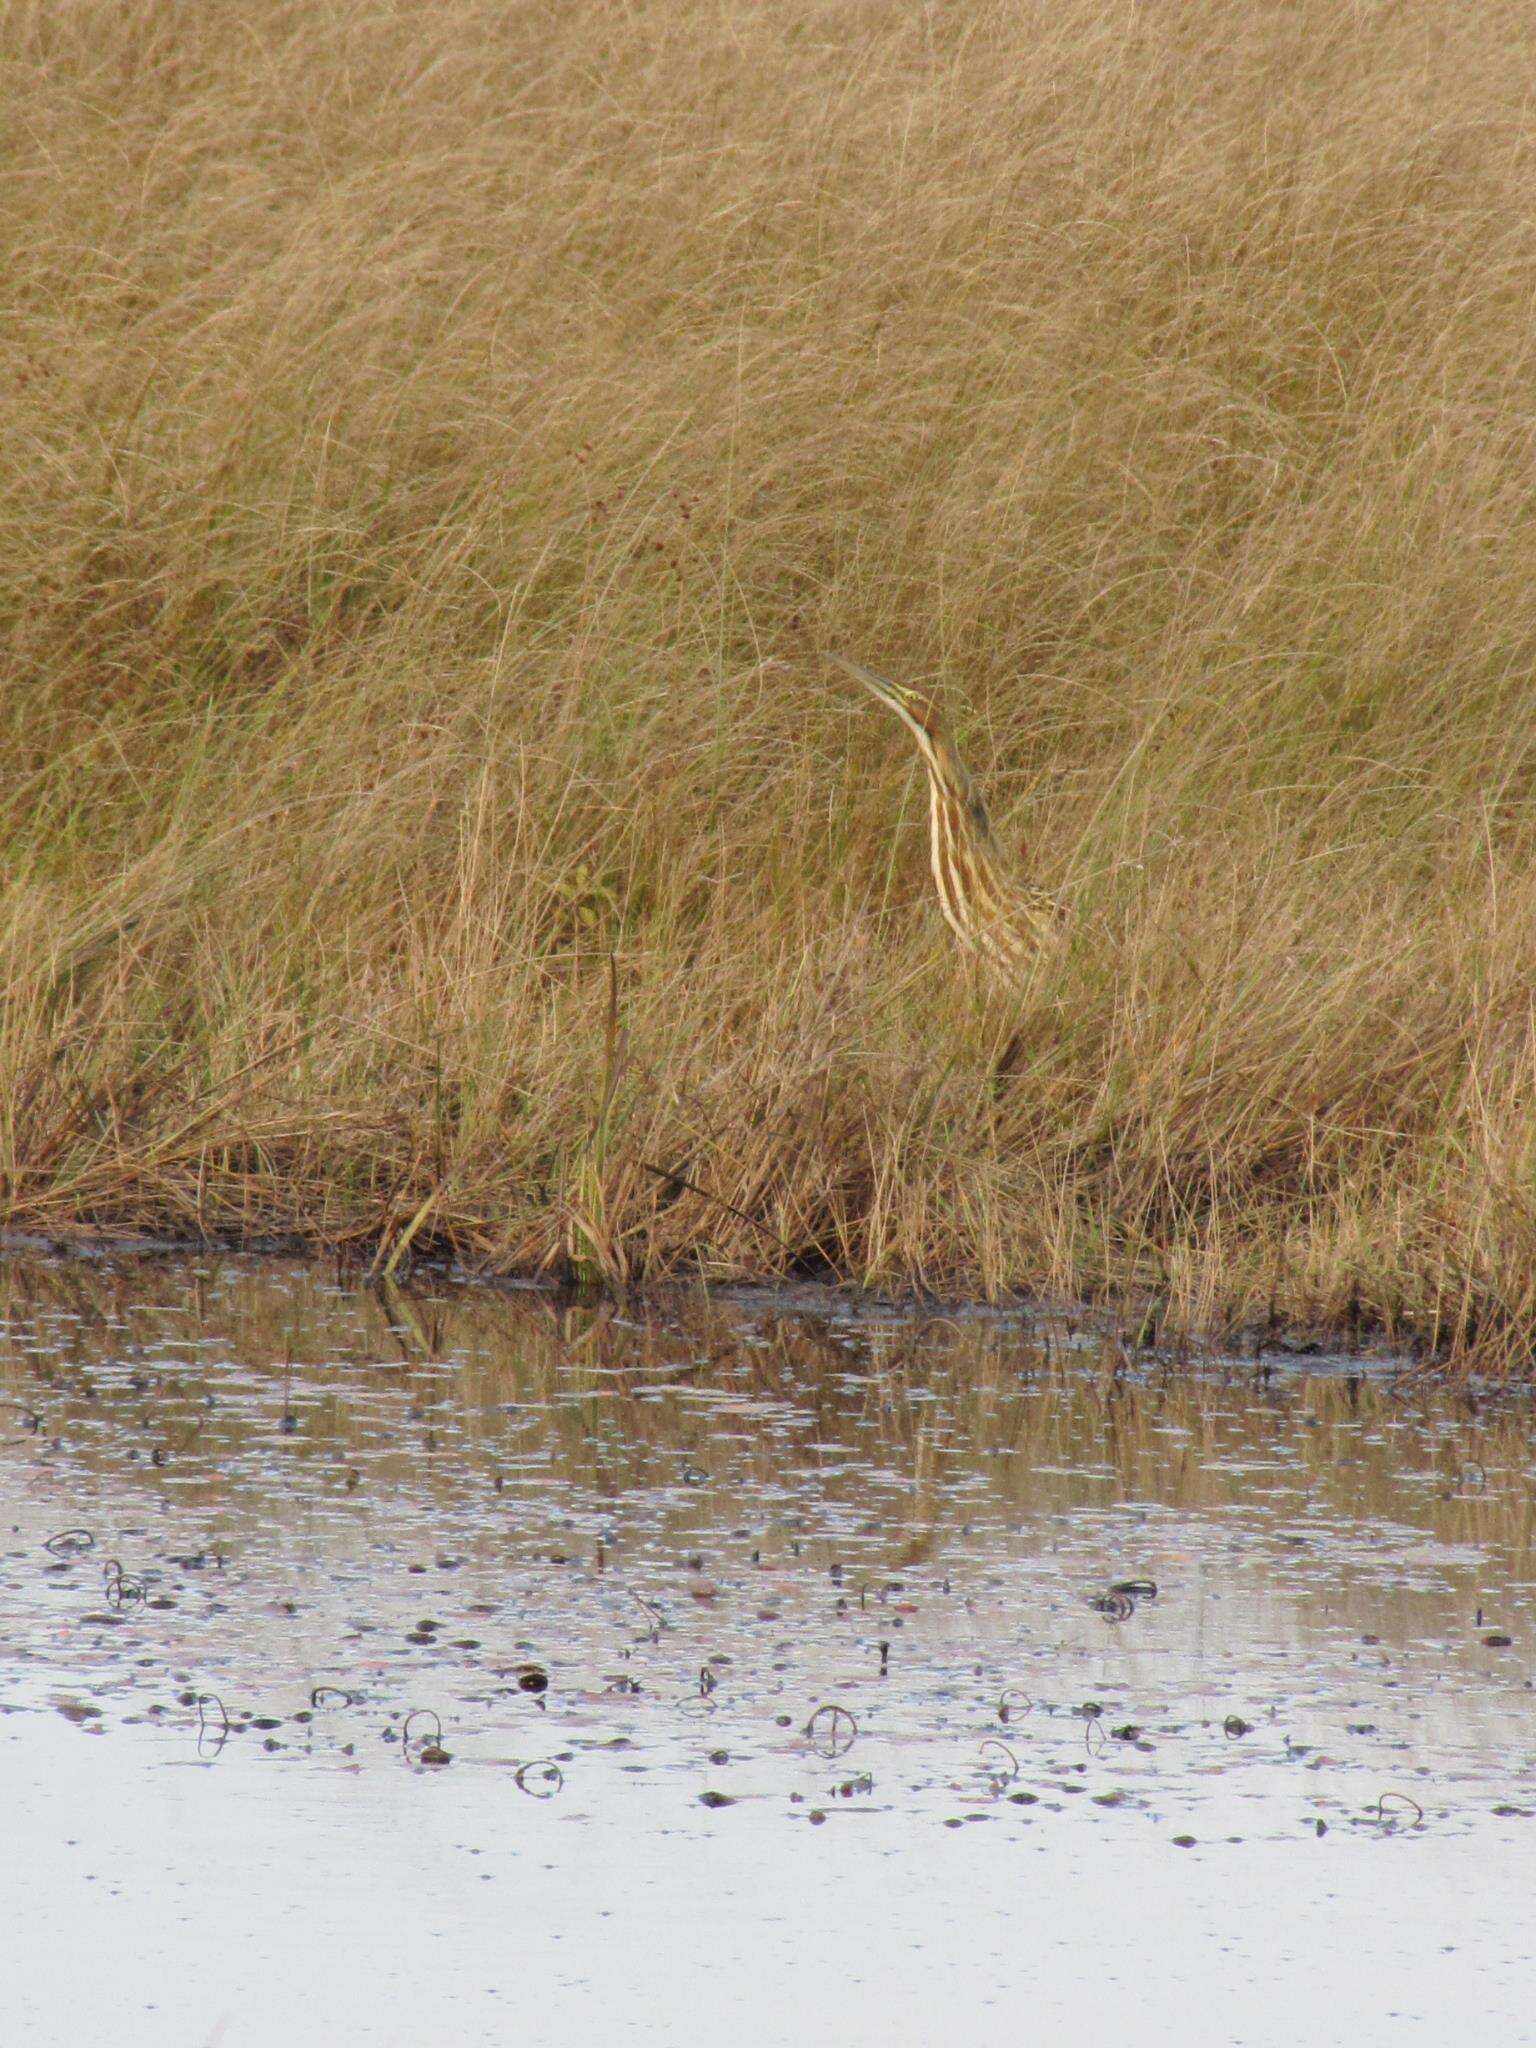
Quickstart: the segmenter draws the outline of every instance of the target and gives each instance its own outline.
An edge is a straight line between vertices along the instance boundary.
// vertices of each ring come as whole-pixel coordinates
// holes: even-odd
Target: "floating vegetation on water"
[[[1388,1791],[1381,1794],[1371,1810],[1379,1826],[1386,1832],[1393,1832],[1405,1825],[1404,1818],[1410,1812],[1414,1818],[1405,1824],[1413,1829],[1424,1826],[1425,1816],[1423,1805],[1409,1795],[1399,1792]]]
[[[635,1590],[630,1588],[630,1597],[640,1606],[650,1622],[651,1626],[646,1640],[655,1641],[663,1630],[667,1629],[670,1625],[658,1607]]]
[[[433,1709],[414,1709],[406,1716],[400,1737],[402,1759],[433,1767],[445,1766],[452,1758],[442,1745],[442,1724],[439,1715]],[[429,1738],[418,1739],[413,1760],[412,1745],[412,1727],[417,1720],[433,1722],[433,1732]]]
[[[830,1759],[842,1756],[851,1748],[859,1733],[857,1720],[852,1713],[840,1705],[828,1704],[815,1709],[806,1723],[804,1732],[817,1754]]]
[[[1113,1623],[1124,1621],[1134,1612],[1135,1602],[1126,1595],[1114,1591],[1091,1597],[1087,1603],[1090,1609],[1103,1615],[1108,1622]]]
[[[103,1566],[104,1593],[110,1607],[119,1608],[143,1601],[146,1597],[145,1581],[125,1573],[119,1560],[115,1558],[106,1559]]]
[[[786,1797],[795,1813],[915,1807],[947,1822],[967,1792],[1023,1828],[1240,1801],[1247,1835],[1364,1811],[1358,1777],[1424,1737],[1403,1715],[1495,1696],[1525,1706],[1524,1581],[1489,1561],[1521,1554],[1532,1427],[1515,1403],[1449,1411],[1441,1396],[1353,1378],[1115,1382],[986,1319],[926,1333],[846,1307],[736,1322],[682,1305],[647,1322],[448,1293],[428,1311],[363,1295],[306,1295],[303,1271],[287,1268],[280,1314],[264,1329],[261,1273],[223,1264],[200,1277],[202,1321],[131,1308],[128,1341],[51,1313],[45,1271],[0,1333],[0,1382],[41,1388],[48,1428],[13,1433],[11,1456],[42,1504],[22,1548],[0,1558],[3,1591],[51,1710],[108,1736],[191,1709],[200,1759],[242,1753],[361,1771],[377,1739],[426,1772],[460,1761],[508,1772],[526,1797],[552,1799],[577,1753],[592,1797],[662,1769],[705,1806],[697,1764],[734,1773],[721,1801]],[[305,1415],[305,1453],[270,1462],[273,1403],[281,1395]],[[1425,1825],[1423,1791],[1368,1805],[1371,1828],[1406,1834]],[[1489,1751],[1480,1811],[1515,1819],[1504,1745]],[[529,1760],[517,1740],[531,1705],[568,1748]],[[175,1473],[126,1458],[151,1424],[178,1452]],[[828,1785],[804,1772],[855,1747],[878,1765]],[[1308,1647],[1285,1668],[1264,1661],[1277,1627]],[[1442,1477],[1452,1427],[1467,1484],[1447,1499]],[[1125,1573],[1128,1514],[1154,1572]],[[1197,1463],[1170,1461],[1166,1445],[1198,1438],[1209,1450]],[[1264,1504],[1246,1497],[1242,1472],[1262,1452]],[[1211,1719],[1214,1686],[1257,1703]],[[399,1332],[405,1355],[386,1381],[375,1360]],[[945,1477],[928,1470],[936,1431],[948,1447]],[[1411,1525],[1413,1591],[1399,1584]],[[560,1644],[559,1694],[543,1647]],[[719,1483],[679,1487],[690,1465]],[[1276,1740],[1243,1744],[1266,1716]],[[295,1298],[318,1320],[307,1342]]]
[[[549,1760],[537,1760],[518,1764],[513,1775],[517,1788],[528,1796],[538,1799],[552,1799],[564,1788],[564,1776],[558,1764]]]
[[[989,1738],[981,1744],[980,1757],[981,1767],[986,1774],[993,1796],[999,1796],[1019,1775],[1018,1759],[1010,1747],[996,1738]]]
[[[221,1752],[231,1732],[230,1718],[223,1702],[216,1694],[199,1692],[194,1698],[198,1719],[197,1751],[200,1756],[215,1757]],[[216,1727],[210,1716],[210,1709],[217,1711],[218,1721]]]

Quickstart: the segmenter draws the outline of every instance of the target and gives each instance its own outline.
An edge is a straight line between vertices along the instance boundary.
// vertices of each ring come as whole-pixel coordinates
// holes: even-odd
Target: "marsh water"
[[[0,1260],[0,1927],[0,2040],[31,2045],[682,2042],[1164,2041],[1191,2048],[1316,2040],[1535,2041],[1526,1924],[1536,1864],[1536,1442],[1525,1396],[1443,1387],[1390,1361],[1283,1355],[1175,1365],[1065,1318],[911,1313],[829,1293],[691,1296],[632,1311],[436,1282],[376,1290],[300,1265],[222,1257],[26,1256]]]

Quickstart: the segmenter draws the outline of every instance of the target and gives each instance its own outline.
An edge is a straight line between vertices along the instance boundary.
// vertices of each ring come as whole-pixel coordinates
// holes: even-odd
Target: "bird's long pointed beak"
[[[922,700],[917,694],[877,674],[866,667],[843,656],[834,654],[830,658],[915,731],[926,731],[927,723],[924,717]]]

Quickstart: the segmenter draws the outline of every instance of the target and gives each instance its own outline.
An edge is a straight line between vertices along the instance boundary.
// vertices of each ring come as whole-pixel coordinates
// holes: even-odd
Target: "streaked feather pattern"
[[[1007,979],[1017,979],[1064,922],[1065,910],[1058,898],[1013,876],[993,833],[984,804],[932,701],[839,656],[837,663],[899,717],[913,735],[929,776],[931,865],[942,913],[961,943]]]

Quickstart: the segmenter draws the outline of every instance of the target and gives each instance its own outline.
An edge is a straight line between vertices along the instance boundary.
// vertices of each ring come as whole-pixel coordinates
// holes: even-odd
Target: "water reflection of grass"
[[[311,1267],[211,1264],[189,1280],[176,1265],[77,1264],[0,1261],[0,1381],[20,1446],[86,1472],[107,1467],[184,1503],[284,1487],[341,1501],[358,1488],[515,1500],[567,1489],[591,1504],[669,1489],[680,1522],[716,1528],[735,1500],[792,1499],[796,1484],[813,1484],[816,1499],[862,1508],[900,1544],[966,1516],[1005,1521],[1136,1504],[1306,1536],[1309,1516],[1519,1554],[1531,1548],[1536,1464],[1524,1400],[1353,1374],[1266,1378],[1250,1367],[1196,1373],[1153,1363],[1131,1374],[1120,1350],[1070,1352],[1013,1321],[850,1320],[806,1307],[720,1307],[686,1296],[651,1314],[565,1305],[538,1295],[339,1289]]]

